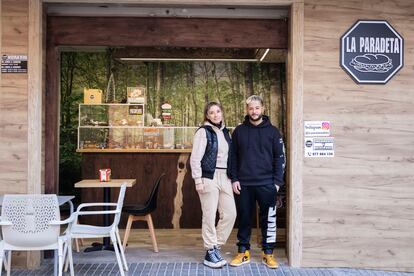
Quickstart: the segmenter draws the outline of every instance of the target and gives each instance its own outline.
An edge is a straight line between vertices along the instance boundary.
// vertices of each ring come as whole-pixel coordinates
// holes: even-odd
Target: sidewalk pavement
[[[223,276],[249,275],[260,276],[264,275],[269,276],[275,275],[280,276],[369,276],[414,276],[414,273],[392,272],[373,270],[358,269],[336,268],[293,268],[282,264],[278,269],[269,269],[260,263],[255,262],[239,267],[234,267],[226,266],[220,269],[212,269],[205,266],[201,263],[189,262],[163,262],[163,263],[149,262],[145,263],[129,263],[129,271],[125,275],[135,275],[139,276],[154,275],[163,275],[168,276],[172,275],[183,276]],[[75,263],[75,275],[78,276],[119,275],[119,271],[117,263],[91,263],[87,264]],[[38,270],[26,270],[12,269],[12,275],[29,275],[53,275],[53,263],[46,260]],[[69,275],[68,272],[63,275]]]

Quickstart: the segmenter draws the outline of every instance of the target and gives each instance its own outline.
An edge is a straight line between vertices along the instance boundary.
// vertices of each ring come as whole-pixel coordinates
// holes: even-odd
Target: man
[[[278,264],[273,255],[273,250],[276,240],[276,194],[280,188],[285,183],[283,179],[285,164],[284,144],[278,129],[271,124],[268,116],[263,115],[264,108],[261,96],[252,95],[246,101],[246,110],[247,114],[243,123],[234,130],[232,137],[231,159],[230,164],[231,169],[230,173],[231,177],[233,192],[237,195],[238,203],[238,209],[239,225],[237,237],[238,239],[238,254],[230,263],[231,266],[239,266],[250,262],[251,217],[257,201],[260,209],[259,213],[262,238],[262,262],[270,268],[277,268]]]

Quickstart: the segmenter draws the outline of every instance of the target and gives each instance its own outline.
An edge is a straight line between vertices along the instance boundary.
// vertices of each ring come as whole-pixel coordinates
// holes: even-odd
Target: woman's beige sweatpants
[[[225,169],[215,169],[214,179],[202,178],[204,186],[204,192],[199,194],[202,211],[202,236],[204,243],[204,247],[207,249],[211,249],[215,246],[219,247],[224,244],[225,244],[233,228],[237,213],[232,188],[231,182],[228,178]],[[219,220],[217,226],[215,226],[216,214],[217,209],[219,212]]]

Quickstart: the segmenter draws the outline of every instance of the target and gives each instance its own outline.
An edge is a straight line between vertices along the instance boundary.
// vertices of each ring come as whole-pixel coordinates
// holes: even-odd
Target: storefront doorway
[[[137,19],[129,18],[102,18],[49,16],[47,24],[47,79],[46,122],[46,175],[46,192],[53,192],[57,190],[58,167],[57,152],[57,117],[59,90],[58,72],[60,52],[64,49],[79,49],[79,47],[123,47],[127,46],[142,47],[180,47],[232,49],[248,48],[257,49],[288,49],[287,42],[288,38],[286,21],[280,20],[278,24],[274,24],[276,20],[205,19],[201,20],[181,19],[173,19],[141,18]],[[182,36],[177,37],[175,33],[164,32],[162,36],[155,30],[167,30],[166,26],[173,26]],[[138,30],[145,30],[145,39],[138,38],[134,32],[125,32],[125,29]],[[88,29],[88,35],[83,35],[83,29]],[[259,34],[263,35],[250,35],[254,33]],[[91,33],[91,29],[97,31]],[[128,34],[124,37],[122,33]]]

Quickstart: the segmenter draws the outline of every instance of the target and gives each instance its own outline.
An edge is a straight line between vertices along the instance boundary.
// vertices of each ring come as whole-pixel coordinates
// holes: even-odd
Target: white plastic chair
[[[3,259],[6,255],[7,261],[5,264],[7,273],[10,276],[12,251],[26,251],[55,250],[58,254],[58,274],[62,275],[64,257],[67,252],[72,276],[74,275],[73,266],[70,231],[66,231],[64,235],[60,236],[60,226],[64,224],[68,224],[67,230],[69,230],[74,219],[74,215],[63,221],[60,221],[60,216],[58,200],[56,195],[52,194],[41,194],[35,195],[5,195],[3,200],[2,207],[0,225],[2,229],[2,239],[0,242],[0,276],[2,268]]]
[[[74,213],[75,219],[70,231],[71,233],[71,237],[75,239],[82,238],[99,238],[110,237],[113,245],[121,275],[124,276],[124,270],[128,272],[128,268],[119,233],[118,225],[121,217],[121,213],[126,189],[126,184],[121,185],[121,186],[117,203],[84,203],[79,205],[76,212]],[[107,226],[98,226],[82,224],[78,224],[78,217],[86,215],[110,215],[114,215],[114,219],[111,225]],[[112,210],[96,211],[82,211],[82,209],[90,207],[116,207]]]
[[[8,266],[7,261],[8,257],[7,256],[7,252],[5,252],[5,254],[3,258],[3,264],[6,269]],[[2,239],[1,230],[0,233],[0,242]],[[2,220],[0,215],[0,221]],[[0,274],[1,276],[1,271]],[[2,270],[1,268],[0,270]]]

